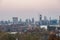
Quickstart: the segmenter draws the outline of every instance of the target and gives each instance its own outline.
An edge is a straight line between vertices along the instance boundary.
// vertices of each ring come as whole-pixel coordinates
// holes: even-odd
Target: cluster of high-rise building
[[[24,21],[23,22],[21,18],[18,22],[18,17],[13,17],[13,19],[12,17],[13,21],[7,20],[9,21],[0,21],[0,25],[4,25],[17,24],[22,24],[22,23],[27,25],[28,24],[33,24],[37,25],[35,24],[40,25],[49,25],[47,24],[51,25],[55,25],[59,24],[59,20],[55,19],[51,19],[51,18],[50,16],[49,21],[45,15],[43,20],[42,18],[42,14],[41,16],[40,14],[39,19],[40,20],[36,21],[35,22],[34,18],[30,19],[27,19]]]
[[[43,25],[58,25],[60,22],[59,23],[60,20],[55,19],[51,19],[51,16],[49,21],[45,15],[43,20],[42,18],[42,14],[41,16],[40,14],[39,19],[40,20],[36,21],[35,22],[34,18],[30,19],[27,19],[24,21],[23,22],[21,18],[18,22],[18,17],[13,17],[12,19],[14,20],[12,22],[8,20],[9,21],[0,21],[0,30],[3,31],[9,31],[7,32],[12,31],[14,32],[15,31],[23,31],[24,30],[25,31],[29,29],[33,29],[34,27],[38,27],[39,25],[39,27]]]

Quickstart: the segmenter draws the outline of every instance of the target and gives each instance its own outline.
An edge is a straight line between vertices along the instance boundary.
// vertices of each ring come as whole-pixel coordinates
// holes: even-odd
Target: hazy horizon
[[[60,0],[0,0],[0,20],[11,20],[13,16],[14,17],[22,18],[23,20],[27,18],[31,18],[30,19],[34,17],[36,21],[37,19],[38,21],[39,15],[40,14],[42,14],[42,16],[47,16],[48,19],[50,16],[55,19],[56,18],[57,19],[59,15],[60,17]]]

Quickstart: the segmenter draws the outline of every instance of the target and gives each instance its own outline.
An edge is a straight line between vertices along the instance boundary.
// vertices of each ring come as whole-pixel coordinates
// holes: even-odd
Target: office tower
[[[22,23],[22,19],[20,19],[19,22],[20,25]]]
[[[26,19],[26,23],[30,22],[28,21],[30,20]]]
[[[51,22],[51,16],[49,19],[49,23],[48,23],[50,26]]]
[[[4,21],[4,24],[8,25],[8,21]]]
[[[8,20],[8,23],[10,23],[10,20]]]
[[[26,27],[28,24],[28,19],[26,19],[25,21]]]
[[[42,25],[42,15],[39,15],[39,25]]]
[[[12,23],[10,22],[12,21],[8,20],[8,24]]]
[[[34,25],[34,18],[32,18],[32,22]]]
[[[45,15],[44,18],[45,22],[47,19],[47,17]]]
[[[0,24],[3,25],[4,25],[4,21],[0,21]]]
[[[20,22],[22,22],[22,19],[20,19]]]
[[[29,24],[31,24],[31,20],[29,18],[28,22],[29,20]]]
[[[47,25],[47,18],[48,17],[44,16],[44,25]]]
[[[60,24],[60,15],[59,17],[59,26]]]
[[[55,19],[53,19],[50,21],[50,25],[57,25],[57,20]]]
[[[11,25],[12,23],[9,19],[8,21],[8,25]]]
[[[30,19],[26,19],[26,24],[31,24],[31,20]]]
[[[30,25],[29,24],[29,19],[26,19],[25,22],[26,26]]]
[[[18,24],[18,17],[13,17],[13,24]]]
[[[42,19],[42,15],[39,16],[39,21],[43,20]]]

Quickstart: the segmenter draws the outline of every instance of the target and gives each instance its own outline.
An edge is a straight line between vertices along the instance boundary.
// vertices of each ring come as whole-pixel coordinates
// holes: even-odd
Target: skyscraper
[[[40,13],[39,18],[39,25],[42,25],[42,15]]]
[[[21,24],[22,20],[21,17],[19,21]]]
[[[26,19],[26,23],[29,23],[29,21],[30,20]]]
[[[34,25],[34,18],[32,18],[32,22]]]
[[[45,15],[44,18],[45,22],[47,19],[47,17]]]
[[[47,18],[48,17],[44,16],[44,25],[47,25]]]
[[[42,19],[42,15],[40,13],[39,20],[40,22]]]
[[[59,17],[59,26],[60,24],[60,15]]]
[[[51,23],[51,17],[49,17],[49,20],[48,25],[52,24]]]
[[[13,24],[18,24],[18,17],[13,17]]]

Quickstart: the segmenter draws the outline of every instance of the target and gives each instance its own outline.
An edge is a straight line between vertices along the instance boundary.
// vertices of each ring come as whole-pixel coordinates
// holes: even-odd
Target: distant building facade
[[[18,24],[18,17],[13,17],[13,24]]]

